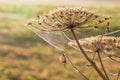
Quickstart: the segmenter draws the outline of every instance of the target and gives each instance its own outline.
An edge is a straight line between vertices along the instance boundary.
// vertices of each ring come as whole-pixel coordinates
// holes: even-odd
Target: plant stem
[[[109,80],[109,78],[104,66],[100,55],[100,52],[98,50],[97,54],[98,52],[98,57],[102,68],[106,76],[107,80]]]
[[[103,80],[107,80],[103,73],[102,73],[96,65],[95,62],[92,61],[85,52],[81,45],[80,44],[74,31],[72,27],[71,29],[71,33],[72,31],[73,37],[74,37],[77,44],[82,53],[87,60],[89,63],[90,61],[90,63],[99,75]]]
[[[66,52],[66,56],[68,60],[74,69],[78,71],[86,80],[90,80],[77,68],[77,67],[73,64],[71,60],[68,56]]]

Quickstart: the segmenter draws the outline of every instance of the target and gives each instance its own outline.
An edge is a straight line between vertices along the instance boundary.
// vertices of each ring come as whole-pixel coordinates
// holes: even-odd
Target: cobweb
[[[74,40],[72,36],[71,38],[72,35],[69,30],[67,34],[67,32],[59,31],[47,31],[38,29],[31,26],[28,26],[29,29],[35,33],[41,38],[49,44],[54,47],[58,49],[59,50],[64,51],[65,48],[69,46],[68,43],[69,42],[72,40]],[[81,38],[86,38],[91,36],[90,33],[91,35],[92,31],[86,30],[88,32],[83,31],[85,32],[81,32],[82,30],[80,32],[82,33],[78,33],[81,35],[78,35],[78,38],[83,39]],[[117,33],[119,33],[120,31],[120,30],[116,30],[118,31],[114,31],[107,34],[103,34],[106,36],[111,35]],[[95,34],[94,36],[98,35],[99,34]]]
[[[29,29],[35,33],[41,38],[49,44],[54,47],[58,49],[59,50],[64,51],[65,47],[67,47],[68,41],[69,41],[66,37],[62,31],[49,31],[39,30],[33,27],[28,27]]]

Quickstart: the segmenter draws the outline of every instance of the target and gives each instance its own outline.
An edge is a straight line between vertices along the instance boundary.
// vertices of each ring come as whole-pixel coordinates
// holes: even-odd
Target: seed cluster
[[[38,18],[34,21],[32,21],[27,24],[32,25],[34,26],[32,27],[39,29],[49,31],[54,31],[65,30],[71,28],[84,28],[88,27],[99,28],[101,23],[103,23],[111,18],[112,17],[106,17],[102,15],[101,15],[98,13],[91,11],[88,10],[84,8],[58,8],[58,9],[50,11],[49,13],[42,16],[38,16]],[[109,27],[109,23],[108,21],[108,25]]]
[[[95,36],[97,37],[93,37],[82,39],[79,40],[79,41],[85,50],[93,53],[94,52],[99,48],[101,52],[105,53],[106,55],[111,56],[115,54],[119,49],[120,51],[120,37],[105,36],[101,37],[102,36]],[[71,40],[68,44],[68,45],[73,47],[77,49],[78,49],[78,47],[74,39],[72,42]]]

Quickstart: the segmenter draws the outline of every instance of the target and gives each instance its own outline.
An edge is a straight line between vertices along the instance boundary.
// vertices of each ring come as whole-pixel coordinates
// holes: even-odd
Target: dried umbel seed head
[[[58,8],[58,9],[50,11],[49,13],[42,16],[38,16],[36,24],[39,24],[39,26],[34,25],[33,28],[34,26],[39,27],[41,28],[38,28],[38,29],[50,31],[55,31],[64,30],[72,28],[79,28],[83,27],[81,28],[85,27],[83,28],[89,27],[98,28],[102,26],[100,25],[110,19],[110,17],[106,17],[102,15],[101,15],[98,13],[88,10],[84,8]]]
[[[59,58],[59,61],[64,64],[65,63],[66,65],[67,61],[65,55],[66,54],[62,54]]]
[[[66,69],[67,60],[65,54],[61,54],[63,55],[60,55],[59,60],[64,66]]]
[[[111,56],[115,54],[116,50],[119,50],[120,48],[119,49],[120,45],[120,37],[107,36],[103,36],[102,39],[103,40],[99,40],[101,39],[101,36],[94,36],[96,37],[92,37],[81,39],[79,41],[87,53],[88,52],[92,52],[92,53],[96,51],[97,53],[99,51],[100,53],[100,51],[106,54],[107,55],[111,55]],[[78,49],[78,47],[75,41],[75,40],[71,41],[67,44],[70,46],[76,49]],[[99,43],[99,47],[98,45]],[[114,45],[114,49],[113,47]]]

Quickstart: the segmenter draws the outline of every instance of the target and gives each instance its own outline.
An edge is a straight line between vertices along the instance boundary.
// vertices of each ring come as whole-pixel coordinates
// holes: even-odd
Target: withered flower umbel
[[[71,28],[86,28],[88,27],[99,28],[101,23],[103,23],[111,18],[112,17],[107,17],[103,16],[96,12],[91,11],[84,8],[58,8],[58,9],[50,11],[49,13],[42,16],[40,16],[35,20],[36,24],[39,24],[36,26],[37,25],[32,26],[35,27],[33,26],[39,27],[38,29],[49,31],[54,31],[65,30]]]
[[[92,37],[81,39],[79,41],[83,47],[86,51],[86,52],[93,53],[95,53],[93,52],[97,50],[95,49],[99,46],[97,45],[100,44],[99,47],[102,49],[100,49],[102,53],[104,53],[108,56],[112,56],[113,54],[113,56],[117,54],[114,54],[118,52],[118,50],[120,50],[119,46],[120,48],[120,37],[107,36],[103,36],[102,41],[100,41],[101,36],[94,36],[96,37]],[[68,44],[68,45],[77,49],[78,49],[78,47],[74,39],[72,42],[71,40]]]

